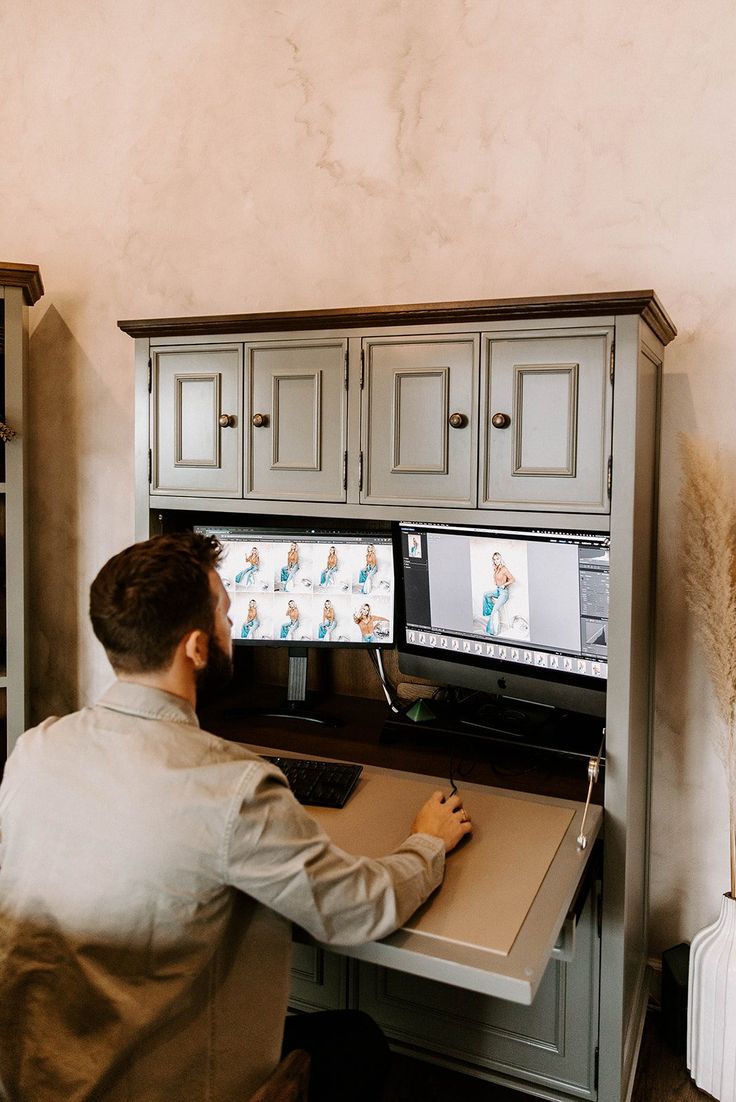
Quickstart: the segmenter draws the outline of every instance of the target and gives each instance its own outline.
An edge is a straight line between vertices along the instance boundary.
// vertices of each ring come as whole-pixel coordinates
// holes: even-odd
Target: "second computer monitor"
[[[218,570],[231,599],[232,636],[235,642],[245,645],[330,646],[391,646],[394,641],[394,576],[391,534],[370,531],[344,532],[315,528],[256,528],[233,526],[197,526],[196,531],[217,536],[225,550]]]
[[[596,715],[604,714],[608,667],[609,539],[602,533],[405,522],[398,526],[400,564],[398,615],[401,629],[397,637],[400,670],[442,683],[499,693]]]

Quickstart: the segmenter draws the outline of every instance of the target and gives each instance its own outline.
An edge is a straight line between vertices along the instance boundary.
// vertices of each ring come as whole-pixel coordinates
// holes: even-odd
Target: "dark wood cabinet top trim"
[[[676,330],[653,290],[578,295],[499,299],[458,302],[259,313],[119,321],[118,326],[131,337],[180,337],[302,330],[376,327],[380,326],[475,323],[480,327],[488,322],[602,315],[640,314],[663,344],[668,344],[676,335]]]
[[[24,298],[27,305],[33,305],[44,295],[44,289],[38,265],[26,265],[10,263],[0,263],[0,286],[18,286],[23,288]]]

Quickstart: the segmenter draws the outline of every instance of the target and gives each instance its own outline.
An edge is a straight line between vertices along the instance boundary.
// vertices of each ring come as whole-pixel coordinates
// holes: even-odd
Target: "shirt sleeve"
[[[355,945],[382,938],[401,926],[441,882],[444,870],[445,852],[441,839],[425,834],[412,834],[392,854],[376,859],[351,855],[334,845],[323,829],[294,798],[281,773],[269,765],[255,761],[248,766],[230,810],[224,848],[224,880],[305,929],[320,942],[337,945]]]

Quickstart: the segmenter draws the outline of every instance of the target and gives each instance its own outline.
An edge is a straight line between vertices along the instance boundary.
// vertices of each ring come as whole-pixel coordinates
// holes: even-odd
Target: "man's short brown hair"
[[[197,628],[210,633],[214,626],[214,605],[209,576],[222,555],[222,546],[216,538],[192,532],[184,532],[158,536],[131,546],[111,558],[102,568],[93,582],[90,591],[90,616],[95,634],[103,646],[114,670],[129,674],[153,672],[167,668],[173,659],[175,649],[185,635]]]

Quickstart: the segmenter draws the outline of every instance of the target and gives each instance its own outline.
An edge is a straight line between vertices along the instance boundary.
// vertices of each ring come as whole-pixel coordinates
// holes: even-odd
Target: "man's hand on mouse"
[[[424,833],[436,836],[444,842],[446,852],[451,852],[463,838],[472,831],[472,824],[469,816],[463,807],[461,797],[456,792],[446,798],[441,791],[435,791],[419,811],[412,826],[412,833]]]

